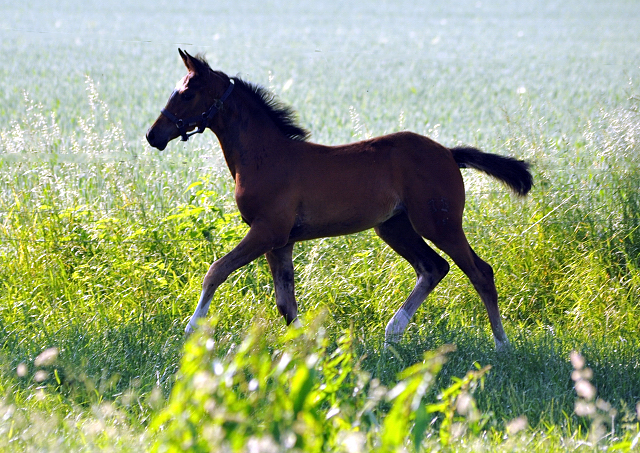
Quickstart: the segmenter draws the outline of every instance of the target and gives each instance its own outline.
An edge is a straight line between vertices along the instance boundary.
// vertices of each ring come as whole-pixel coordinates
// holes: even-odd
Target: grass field
[[[172,2],[107,2],[0,4],[0,361],[0,450],[5,451],[465,451],[631,451],[640,448],[640,35],[638,2],[511,2],[494,0],[449,2],[229,2],[181,7]],[[296,284],[304,330],[286,329],[275,307],[271,278],[264,258],[233,274],[215,295],[208,323],[186,343],[183,329],[196,304],[202,277],[211,262],[231,249],[246,233],[233,201],[233,185],[214,135],[207,133],[159,152],[148,147],[143,137],[184,70],[176,48],[205,53],[212,66],[270,88],[298,111],[314,142],[337,144],[404,129],[426,134],[449,146],[467,144],[532,161],[536,184],[528,199],[515,199],[500,185],[466,169],[466,231],[475,250],[494,267],[504,325],[513,347],[507,354],[495,353],[486,313],[474,289],[455,267],[414,317],[401,344],[383,349],[384,326],[414,285],[413,271],[371,232],[296,245]]]

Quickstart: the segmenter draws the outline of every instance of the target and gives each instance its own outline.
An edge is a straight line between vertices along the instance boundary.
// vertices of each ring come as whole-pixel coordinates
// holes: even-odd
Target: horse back
[[[429,204],[444,202],[456,212],[464,203],[464,190],[459,169],[449,150],[429,138],[409,132],[401,132],[351,144],[331,147],[307,143],[297,145],[302,149],[278,162],[278,171],[282,176],[277,183],[277,189],[259,191],[261,200],[253,199],[252,204],[262,208],[280,212],[279,217],[292,222],[291,237],[295,240],[304,240],[319,237],[347,234],[371,228],[387,220],[410,206],[421,205],[423,209],[429,209]]]

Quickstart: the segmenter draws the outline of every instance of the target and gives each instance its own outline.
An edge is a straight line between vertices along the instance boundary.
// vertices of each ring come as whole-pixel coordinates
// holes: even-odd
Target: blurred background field
[[[204,53],[213,67],[270,88],[297,112],[317,143],[336,144],[405,129],[429,135],[448,146],[467,144],[532,161],[536,185],[528,198],[520,201],[486,177],[464,170],[467,187],[466,231],[477,253],[494,266],[504,324],[514,348],[507,357],[495,354],[483,305],[462,273],[454,268],[414,317],[403,342],[390,352],[381,349],[385,324],[414,285],[413,271],[370,232],[300,244],[295,248],[296,281],[302,319],[311,326],[322,318],[325,347],[310,340],[308,354],[338,354],[355,377],[366,375],[392,390],[402,369],[422,360],[425,351],[456,343],[442,369],[424,368],[435,376],[424,401],[437,401],[438,391],[479,364],[492,366],[474,397],[485,421],[482,427],[461,413],[467,432],[485,449],[511,448],[505,442],[510,422],[526,417],[528,426],[515,445],[522,449],[630,447],[638,440],[636,404],[640,399],[640,195],[640,88],[640,30],[636,25],[640,6],[634,2],[516,2],[491,0],[455,2],[254,2],[178,5],[171,2],[33,2],[0,5],[0,327],[0,447],[18,450],[121,450],[163,445],[159,419],[177,439],[182,431],[167,421],[179,416],[170,409],[194,388],[175,386],[176,379],[187,382],[218,357],[224,366],[238,359],[236,346],[248,341],[258,357],[280,358],[287,333],[274,306],[271,277],[263,259],[234,274],[215,296],[208,333],[184,349],[183,328],[194,307],[203,275],[211,262],[232,248],[246,231],[233,202],[233,185],[213,133],[171,144],[163,153],[149,148],[143,137],[184,70],[176,48]],[[568,354],[579,350],[594,373],[591,380],[603,402],[593,413],[576,413],[576,393]],[[324,403],[309,412],[360,404],[368,397],[361,391],[318,397]],[[433,436],[421,440],[425,449],[442,444],[443,411],[429,418]],[[273,345],[249,339],[255,324],[265,329]],[[383,448],[377,438],[373,422],[364,449]],[[392,400],[374,410],[381,420],[392,412]],[[33,362],[45,350],[57,351],[51,363]],[[307,362],[294,360],[288,371],[302,370]]]

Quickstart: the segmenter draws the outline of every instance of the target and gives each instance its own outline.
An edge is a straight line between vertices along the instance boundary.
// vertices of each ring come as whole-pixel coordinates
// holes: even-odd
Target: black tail
[[[481,171],[501,181],[513,190],[517,195],[522,196],[526,195],[530,190],[533,185],[533,177],[529,170],[529,164],[524,161],[509,157],[505,157],[494,154],[486,153],[471,147],[457,147],[451,149],[454,158],[460,168],[473,168]]]

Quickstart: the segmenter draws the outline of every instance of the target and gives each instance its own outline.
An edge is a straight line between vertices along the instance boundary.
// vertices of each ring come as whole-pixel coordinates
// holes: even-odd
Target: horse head
[[[150,145],[161,150],[165,149],[169,141],[181,136],[182,141],[187,141],[189,137],[197,133],[202,133],[208,127],[211,120],[222,108],[224,102],[232,92],[234,85],[232,80],[222,73],[213,71],[202,57],[193,56],[179,49],[179,53],[188,71],[187,75],[179,81],[169,98],[165,107],[161,110],[161,114],[147,132],[146,137]]]

